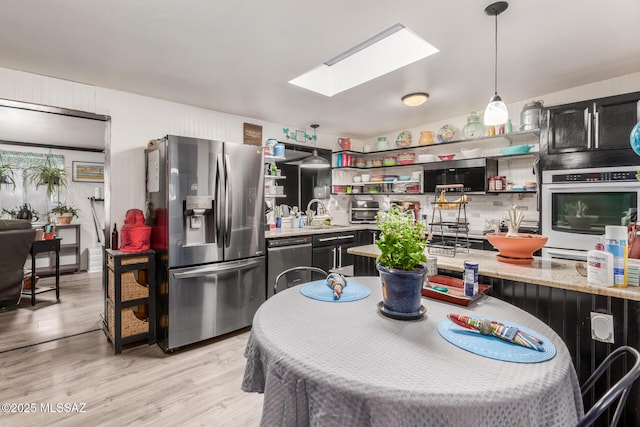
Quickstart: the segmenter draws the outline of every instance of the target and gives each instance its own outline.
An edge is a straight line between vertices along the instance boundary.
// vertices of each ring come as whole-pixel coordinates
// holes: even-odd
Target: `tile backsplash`
[[[503,193],[503,194],[469,195],[466,210],[470,230],[477,231],[485,230],[487,223],[503,220],[507,215],[507,208],[515,205],[525,213],[525,222],[539,222],[539,213],[537,207],[537,193]],[[433,194],[413,196],[404,195],[392,196],[367,196],[333,195],[327,205],[335,224],[349,225],[349,204],[351,200],[358,199],[379,200],[382,209],[387,209],[390,202],[419,202],[421,207],[421,214],[426,216],[428,221],[431,222],[433,214],[432,202],[436,199]],[[442,211],[443,220],[454,220],[458,215],[458,209]]]

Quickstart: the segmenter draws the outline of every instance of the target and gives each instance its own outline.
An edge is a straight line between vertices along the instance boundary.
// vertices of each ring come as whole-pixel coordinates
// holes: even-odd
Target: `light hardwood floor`
[[[103,310],[102,287],[102,272],[94,273],[66,274],[60,276],[60,302],[56,301],[55,291],[48,292],[36,295],[36,305],[31,306],[30,296],[24,294],[18,309],[0,312],[0,352],[47,341],[100,328],[98,314]],[[55,277],[42,277],[37,284],[38,288],[54,287],[55,283]]]
[[[117,356],[101,330],[96,330],[102,307],[100,273],[61,276],[65,279],[60,303],[55,303],[55,293],[44,294],[33,309],[24,300],[20,309],[0,314],[0,352],[0,403],[24,404],[35,404],[35,413],[0,413],[0,426],[100,426],[120,426],[136,422],[141,425],[168,426],[254,426],[259,424],[263,398],[261,394],[244,392],[240,389],[245,363],[243,353],[249,334],[246,330],[166,355],[157,345],[142,345],[126,349]],[[47,405],[66,404],[61,410],[82,408],[85,412],[44,412]],[[74,290],[71,280],[84,283],[85,289]],[[93,289],[94,296],[90,296],[87,286]]]

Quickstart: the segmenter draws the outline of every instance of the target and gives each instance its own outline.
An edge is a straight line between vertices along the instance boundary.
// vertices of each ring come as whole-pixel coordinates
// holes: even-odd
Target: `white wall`
[[[280,124],[214,111],[133,94],[4,68],[0,68],[0,98],[72,109],[111,116],[110,137],[110,148],[107,152],[106,162],[110,167],[110,180],[105,183],[105,203],[110,207],[105,216],[120,226],[128,209],[136,208],[144,210],[144,150],[149,140],[169,134],[215,139],[243,143],[243,123],[248,122],[262,126],[263,141],[272,136],[284,141],[283,128],[298,129],[313,133],[308,124]],[[323,133],[321,125],[317,132],[317,146],[323,148],[335,148],[338,136]],[[82,209],[83,230],[93,226],[89,210]],[[93,195],[93,187],[88,195]],[[87,246],[83,243],[83,251]]]
[[[620,94],[640,91],[640,72],[638,72],[611,79],[571,88],[561,91],[537,96],[527,99],[516,101],[508,100],[508,94],[501,94],[506,101],[512,101],[507,104],[509,116],[512,121],[514,131],[519,129],[520,121],[520,112],[526,103],[536,100],[542,100],[545,106],[550,106]],[[377,135],[387,137],[389,141],[394,141],[401,131],[408,130],[412,132],[414,143],[417,143],[421,130],[431,130],[437,133],[444,124],[453,124],[460,132],[466,123],[468,114],[455,117],[435,122],[430,122],[408,129],[400,129],[385,135]],[[476,106],[476,112],[482,116],[486,104]],[[375,148],[376,137],[363,141],[364,144],[372,144]],[[488,93],[487,102],[488,102],[490,93]],[[427,100],[426,109],[429,109]],[[461,137],[457,133],[456,138]]]

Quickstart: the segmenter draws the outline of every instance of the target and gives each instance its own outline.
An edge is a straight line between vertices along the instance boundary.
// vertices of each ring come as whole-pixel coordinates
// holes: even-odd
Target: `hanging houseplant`
[[[0,191],[2,188],[3,184],[12,187],[12,189],[15,189],[15,178],[14,174],[15,170],[14,166],[5,160],[0,151]]]
[[[425,251],[427,244],[424,224],[415,220],[413,214],[393,205],[387,213],[379,212],[375,222],[381,230],[381,236],[375,243],[382,252],[377,259],[377,268],[380,273],[382,285],[384,309],[394,313],[415,314],[420,311],[422,286],[426,272],[426,258]]]
[[[36,188],[43,185],[46,186],[46,194],[49,199],[52,195],[58,186],[58,189],[67,187],[68,183],[68,172],[64,169],[54,164],[48,155],[43,162],[39,164],[31,166],[26,171],[29,183],[36,185]]]

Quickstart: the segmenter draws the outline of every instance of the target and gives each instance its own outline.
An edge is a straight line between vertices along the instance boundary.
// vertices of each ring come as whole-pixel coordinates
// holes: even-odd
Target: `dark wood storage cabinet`
[[[145,340],[150,344],[155,343],[155,251],[150,251],[135,253],[127,253],[116,250],[105,249],[104,275],[103,290],[105,304],[103,318],[103,329],[106,335],[113,345],[115,354],[121,353],[123,345]]]
[[[626,94],[556,106],[546,108],[543,113],[540,138],[541,166],[545,169],[555,169],[616,166],[640,164],[640,158],[631,150],[629,139],[630,131],[640,118],[640,92]]]

